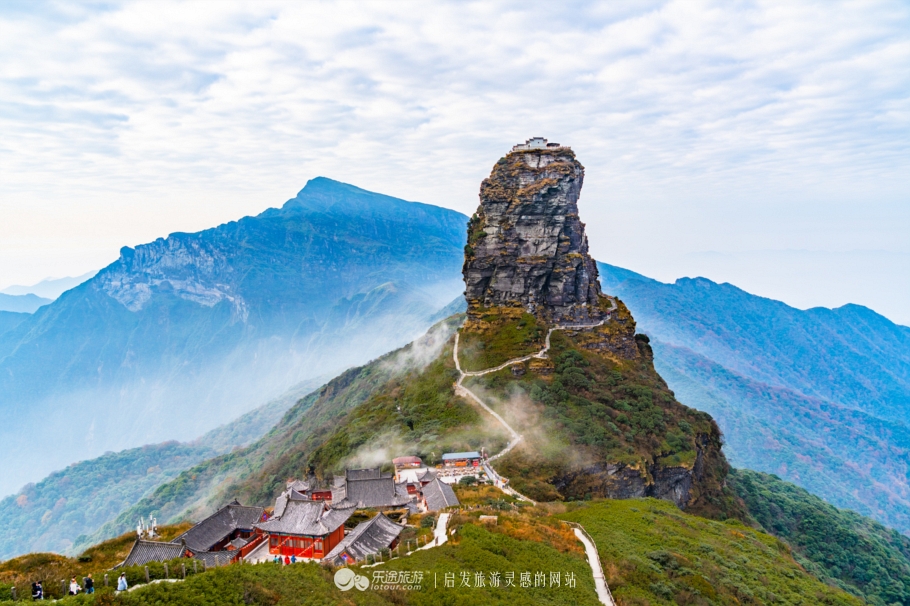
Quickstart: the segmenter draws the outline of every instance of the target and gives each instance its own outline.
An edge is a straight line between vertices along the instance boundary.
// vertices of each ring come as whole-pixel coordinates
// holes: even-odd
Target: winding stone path
[[[508,432],[511,438],[505,449],[487,459],[483,464],[485,471],[505,493],[535,505],[533,500],[505,485],[505,479],[495,471],[489,463],[509,453],[523,438],[498,414],[469,389],[463,385],[464,378],[490,374],[531,359],[542,359],[547,357],[552,333],[556,330],[576,330],[599,327],[611,318],[609,314],[605,319],[595,324],[560,325],[549,329],[546,336],[544,347],[537,353],[513,359],[493,368],[480,371],[462,371],[458,355],[459,339],[460,334],[456,332],[453,353],[454,363],[460,375],[455,385],[455,394],[475,402],[498,421]],[[598,599],[607,606],[616,606],[605,579],[598,552],[593,541],[581,525],[574,528],[574,534],[584,545],[588,562],[591,567]],[[617,307],[615,299],[609,296],[611,304],[610,312],[616,311]]]
[[[592,570],[597,596],[601,603],[610,606],[616,606],[605,579],[598,552],[593,541],[580,524],[578,527],[573,528],[574,534],[584,544],[587,560]]]
[[[473,392],[462,384],[466,377],[474,377],[494,373],[513,365],[533,359],[545,359],[550,348],[550,341],[552,333],[557,330],[577,330],[600,327],[611,318],[610,313],[618,309],[614,297],[608,297],[611,303],[611,307],[606,318],[595,324],[585,324],[561,325],[550,328],[547,333],[544,346],[539,352],[509,360],[495,367],[479,371],[465,371],[461,368],[458,353],[460,332],[456,332],[453,353],[454,363],[459,373],[459,377],[455,385],[455,391],[456,395],[472,400],[497,420],[510,434],[510,441],[503,450],[487,459],[484,463],[484,468],[489,476],[495,480],[497,485],[505,492],[517,498],[534,504],[533,500],[505,485],[505,480],[492,467],[489,463],[503,456],[509,452],[523,439],[504,419]]]

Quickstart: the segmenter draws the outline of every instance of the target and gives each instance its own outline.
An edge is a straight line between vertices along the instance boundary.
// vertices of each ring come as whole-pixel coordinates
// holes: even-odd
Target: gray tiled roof
[[[183,540],[192,551],[208,551],[216,544],[224,539],[237,529],[252,530],[255,524],[261,520],[264,509],[260,507],[245,507],[235,501],[200,522],[174,540],[175,544]]]
[[[140,540],[135,542],[128,556],[120,566],[144,565],[150,562],[161,562],[183,557],[185,548],[182,544]]]
[[[286,488],[289,490],[294,490],[300,492],[305,492],[309,490],[310,486],[309,482],[301,480],[293,480],[287,484]]]
[[[356,529],[343,539],[324,559],[330,562],[341,562],[341,554],[346,553],[356,561],[363,560],[367,555],[377,553],[382,549],[387,549],[402,531],[403,527],[398,525],[381,513],[371,519],[358,525]]]
[[[447,507],[460,505],[452,487],[437,478],[422,488],[422,492],[427,504],[427,509],[431,511],[439,511]]]
[[[427,469],[423,474],[418,477],[418,481],[423,482],[429,482],[437,478],[437,472],[432,469]]]
[[[347,479],[343,500],[339,502],[339,506],[355,506],[359,508],[388,507],[398,507],[406,505],[410,499],[407,493],[405,485],[396,485],[392,476],[371,479],[355,480]],[[333,504],[337,492],[333,491]]]
[[[272,516],[276,518],[280,518],[283,514],[289,501],[290,501],[289,496],[287,492],[283,492],[277,497],[275,505],[273,509]]]
[[[326,536],[343,524],[354,512],[354,508],[331,508],[326,512],[324,501],[289,501],[282,516],[256,525],[265,532],[309,536]]]
[[[235,551],[220,551],[218,552],[200,552],[195,554],[194,558],[204,561],[207,568],[223,566],[229,564],[238,553]]]
[[[332,502],[335,503],[342,502],[346,497],[346,485],[344,482],[342,485],[333,487],[331,491],[332,498]]]
[[[382,477],[380,468],[369,468],[365,469],[345,469],[345,478],[348,480],[355,480],[378,479]]]
[[[163,562],[184,557],[187,551],[187,546],[181,542],[175,543],[137,540],[126,559],[120,564],[116,568],[138,565],[145,565],[151,562]],[[193,558],[206,562],[207,567],[222,566],[230,563],[237,554],[237,551],[229,551],[211,552],[207,551],[193,552]],[[248,540],[239,539],[235,541],[241,541],[245,544]]]

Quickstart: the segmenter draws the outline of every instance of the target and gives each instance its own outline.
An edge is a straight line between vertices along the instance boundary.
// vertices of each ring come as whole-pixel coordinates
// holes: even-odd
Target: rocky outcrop
[[[236,291],[231,263],[230,254],[203,238],[189,234],[175,234],[166,239],[160,238],[151,243],[134,248],[124,247],[117,262],[99,272],[93,284],[133,312],[143,309],[156,292],[170,292],[176,296],[210,308],[224,300],[230,301],[236,318],[246,322],[249,313],[246,302]]]
[[[699,436],[696,440],[696,457],[693,465],[665,465],[658,461],[653,461],[644,468],[613,462],[599,463],[558,475],[551,480],[554,486],[564,497],[583,498],[587,495],[600,498],[621,499],[651,497],[672,501],[681,509],[695,503],[700,491],[693,491],[694,487],[705,480],[705,457],[713,455],[709,452],[716,446],[708,436]]]
[[[513,151],[497,162],[489,178],[483,181],[480,192],[480,206],[470,221],[463,272],[465,281],[469,316],[476,316],[483,308],[519,306],[550,324],[593,323],[606,317],[596,266],[588,251],[588,243],[577,205],[584,177],[584,169],[570,149],[562,147],[554,149]]]

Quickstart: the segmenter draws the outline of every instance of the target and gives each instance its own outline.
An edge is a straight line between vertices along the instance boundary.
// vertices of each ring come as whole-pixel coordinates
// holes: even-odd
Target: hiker
[[[32,599],[35,601],[39,600],[43,600],[43,589],[42,585],[40,581],[39,581],[32,584]]]
[[[76,582],[76,577],[72,577],[69,587],[69,595],[77,595],[81,589],[80,585]]]
[[[117,591],[119,592],[127,590],[128,586],[126,578],[125,573],[121,573],[121,574],[118,580]]]
[[[284,560],[284,564],[286,565],[290,565],[290,558],[287,556],[285,556]]]
[[[297,558],[296,560],[296,555],[292,554],[291,558],[291,562],[292,564],[296,564]]]
[[[86,594],[94,594],[94,584],[91,572],[84,580],[84,590]]]

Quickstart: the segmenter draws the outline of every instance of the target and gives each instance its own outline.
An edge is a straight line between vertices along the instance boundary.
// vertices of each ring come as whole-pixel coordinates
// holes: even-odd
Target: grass
[[[715,517],[743,516],[732,496],[722,487],[727,465],[721,453],[720,433],[710,416],[680,404],[654,370],[650,358],[622,359],[586,349],[579,344],[592,336],[587,332],[573,338],[562,332],[552,333],[547,372],[538,372],[527,362],[518,378],[510,369],[466,380],[466,384],[505,417],[526,440],[496,465],[498,471],[510,479],[517,490],[538,501],[614,497],[628,488],[616,479],[639,477],[645,486],[652,484],[654,474],[675,469],[688,473],[693,469],[700,450],[704,461],[704,476],[695,483],[687,505]],[[614,465],[621,473],[610,478],[603,475],[606,465]],[[576,473],[581,469],[591,469],[591,473]],[[601,329],[609,333],[614,327],[606,326]]]
[[[354,567],[356,571],[374,580],[376,573],[387,578],[393,570],[397,577],[403,571],[421,573],[420,587],[340,591],[333,582],[334,569],[315,564],[279,565],[234,565],[191,576],[184,582],[152,584],[122,595],[102,590],[94,596],[66,597],[62,603],[131,606],[165,606],[280,605],[297,606],[349,604],[377,605],[396,604],[434,605],[469,604],[507,605],[558,604],[597,605],[592,578],[579,544],[566,526],[545,515],[500,515],[499,525],[491,526],[480,524],[476,514],[453,516],[451,527],[456,531],[447,544],[386,562],[375,567]],[[490,586],[494,573],[498,573],[500,587]],[[509,573],[514,575],[512,588],[504,586]],[[522,586],[522,574],[526,573],[529,587]],[[559,572],[559,586],[551,574]],[[482,574],[483,586],[478,586],[478,574]],[[454,586],[445,586],[448,577]]]
[[[73,558],[51,553],[34,553],[22,556],[0,563],[0,585],[7,589],[11,586],[16,586],[18,595],[23,596],[30,595],[31,584],[38,580],[42,581],[47,597],[60,597],[61,591],[60,581],[69,579],[75,576],[81,585],[82,577],[92,573],[97,586],[103,586],[103,575],[126,558],[136,539],[135,533],[127,533],[119,537],[105,541],[87,549],[77,557]],[[159,532],[163,541],[171,540],[191,527],[189,523],[160,527]],[[112,583],[115,577],[111,575]]]
[[[653,499],[634,499],[619,501],[598,501],[574,505],[558,518],[581,523],[594,539],[603,563],[608,583],[615,598],[624,606],[762,604],[849,606],[863,604],[861,600],[839,589],[826,585],[803,569],[791,556],[789,547],[778,539],[734,521],[720,522],[682,513],[670,503]]]
[[[547,329],[536,318],[519,307],[494,307],[481,309],[466,321],[460,335],[459,359],[463,369],[469,371],[482,370],[497,366],[511,359],[521,357],[537,352],[543,347]]]
[[[910,605],[910,539],[896,531],[851,511],[839,510],[803,489],[788,483],[773,475],[745,470],[734,470],[729,477],[732,488],[746,503],[750,515],[759,527],[791,544],[795,556],[800,563],[818,577],[863,598],[875,606],[886,606],[891,604]]]

